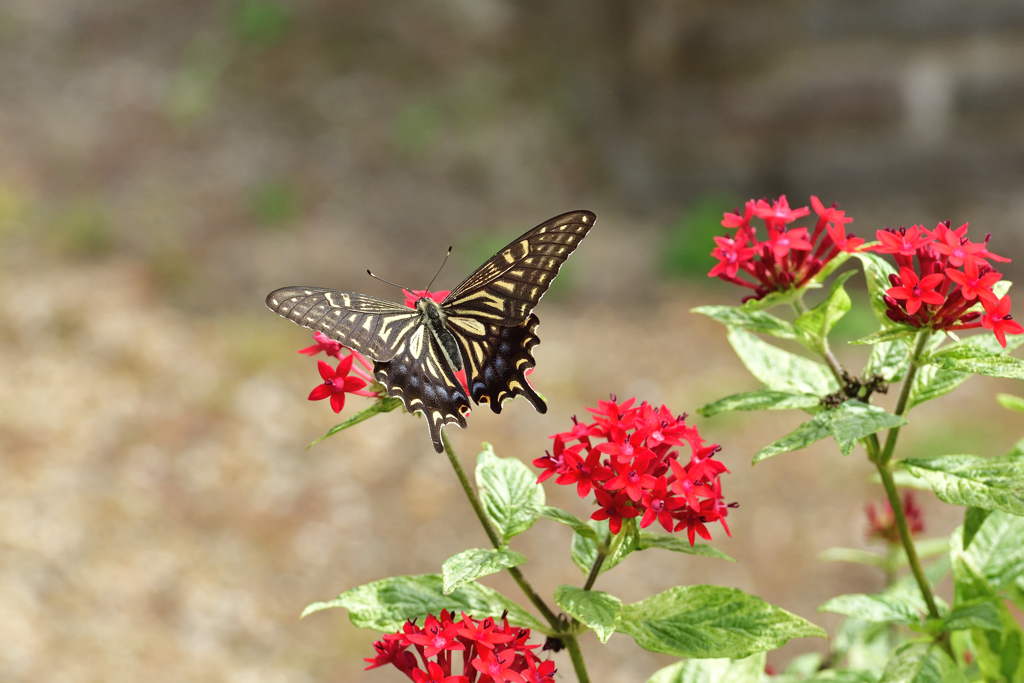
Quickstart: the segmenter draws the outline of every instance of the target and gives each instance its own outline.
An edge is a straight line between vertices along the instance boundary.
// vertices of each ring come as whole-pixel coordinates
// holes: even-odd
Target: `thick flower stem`
[[[502,544],[497,532],[487,517],[480,500],[457,456],[451,446],[446,434],[442,430],[442,441],[447,456],[474,511],[492,544],[496,548],[500,548]]]
[[[869,456],[877,468],[893,514],[901,544],[906,554],[909,566],[926,604],[930,618],[937,619],[941,617],[930,585],[925,575],[916,551],[901,500],[889,465],[899,433],[899,427],[893,427],[888,432],[884,447],[880,449],[877,438],[869,449]],[[922,330],[918,334],[894,413],[901,417],[906,411],[911,389],[919,367],[921,358],[930,336],[930,331]],[[948,636],[944,634],[937,642],[952,658],[953,654]]]
[[[931,618],[939,619],[940,615],[929,583],[923,572],[909,528],[896,485],[888,466],[880,463],[876,463],[880,476],[893,512],[898,532],[912,572],[920,588]]]
[[[929,330],[923,330],[918,333],[912,353],[909,366],[901,388],[894,414],[898,416],[904,415],[915,378],[919,368],[920,359],[931,335]],[[900,429],[897,425],[889,430],[884,447],[879,455],[878,461],[879,465],[887,465],[892,456]]]
[[[569,654],[578,678],[579,683],[590,683],[590,681],[579,645],[575,636],[570,637],[563,637],[563,641]]]
[[[583,590],[587,591],[591,590],[600,572],[600,570],[606,558],[605,554],[599,551],[599,552],[593,564],[583,587]]]
[[[564,623],[546,604],[539,594],[534,590],[517,566],[506,569],[533,605],[540,611],[555,633],[565,644],[570,654],[579,683],[589,683],[589,679],[576,636],[570,633],[563,633]],[[503,545],[497,532],[486,515],[481,502],[466,473],[452,447],[446,435],[442,430],[442,441],[447,456],[473,509],[493,546],[499,550]]]

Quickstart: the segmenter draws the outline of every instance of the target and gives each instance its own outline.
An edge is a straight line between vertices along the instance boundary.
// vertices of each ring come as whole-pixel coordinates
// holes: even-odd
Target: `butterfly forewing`
[[[376,362],[374,369],[375,378],[387,389],[388,395],[402,399],[408,412],[421,411],[426,419],[434,447],[437,452],[442,452],[441,427],[454,423],[465,429],[466,423],[465,416],[470,410],[469,400],[464,389],[456,377],[438,342],[425,325],[419,325],[408,337],[397,355],[387,362]]]
[[[557,216],[534,228],[512,242],[496,254],[453,290],[442,305],[448,315],[468,318],[504,326],[516,326],[525,321],[548,288],[564,262],[590,230],[596,219],[595,214],[587,211],[575,211]]]
[[[300,325],[321,332],[330,338],[377,361],[388,361],[398,353],[406,336],[419,324],[419,312],[399,304],[356,293],[312,287],[286,287],[270,293],[265,301],[270,309]]]

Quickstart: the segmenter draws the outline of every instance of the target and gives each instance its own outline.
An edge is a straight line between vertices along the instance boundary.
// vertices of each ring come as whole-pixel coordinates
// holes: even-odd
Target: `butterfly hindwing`
[[[403,339],[419,323],[419,312],[396,303],[352,292],[344,292],[314,287],[286,287],[270,293],[265,301],[270,309],[300,325],[323,333],[328,337],[377,361],[388,361],[398,353]]]
[[[488,404],[494,413],[500,413],[503,401],[518,395],[525,396],[538,412],[545,413],[547,408],[545,402],[534,390],[526,378],[526,371],[536,366],[531,349],[541,342],[535,332],[540,320],[532,313],[525,322],[517,326],[485,325],[483,335],[455,334],[466,371],[467,383],[473,400],[479,404]],[[460,329],[461,319],[449,317],[448,321],[450,329]]]
[[[492,257],[452,291],[442,305],[448,315],[467,317],[504,326],[516,326],[525,321],[548,288],[564,262],[573,252],[595,223],[596,215],[588,211],[576,211],[560,215],[545,222],[516,239]]]
[[[441,428],[448,424],[457,424],[464,429],[466,425],[465,415],[471,410],[469,400],[464,389],[455,375],[438,341],[425,325],[421,324],[408,336],[399,352],[389,361],[375,363],[374,376],[386,389],[389,396],[400,398],[409,412],[421,411],[425,417],[434,447],[437,452],[442,452]]]

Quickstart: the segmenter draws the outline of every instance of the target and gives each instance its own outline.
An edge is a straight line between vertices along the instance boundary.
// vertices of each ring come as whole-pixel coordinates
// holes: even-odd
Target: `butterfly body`
[[[462,360],[455,337],[445,326],[446,316],[442,307],[433,300],[427,297],[422,297],[416,301],[416,310],[420,312],[423,323],[435,338],[444,352],[447,359],[455,371],[463,370]]]
[[[288,287],[272,291],[266,302],[270,309],[303,326],[314,329],[375,361],[374,375],[391,396],[400,398],[409,412],[421,411],[426,418],[435,450],[442,452],[441,428],[450,423],[466,427],[465,416],[471,411],[470,399],[499,413],[505,400],[522,394],[539,412],[546,412],[546,405],[526,379],[526,372],[535,366],[532,350],[540,341],[535,332],[540,320],[531,312],[565,261],[589,231],[597,217],[589,211],[575,211],[557,216],[522,235],[488,260],[439,303],[425,296],[417,300],[414,308],[357,293],[313,287]],[[467,384],[463,385],[454,373],[465,369]]]

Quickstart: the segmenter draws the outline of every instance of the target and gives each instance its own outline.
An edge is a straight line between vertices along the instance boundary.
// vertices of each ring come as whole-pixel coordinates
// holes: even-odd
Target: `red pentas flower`
[[[878,509],[874,503],[868,503],[865,507],[865,511],[869,524],[866,535],[869,539],[878,538],[891,543],[899,543],[900,541],[894,514],[891,506],[887,499]],[[909,491],[904,494],[902,504],[912,537],[924,531],[924,523],[923,512],[917,504],[913,493]]]
[[[451,613],[444,609],[439,616],[429,615],[421,629],[412,621],[407,622],[400,631],[387,635],[373,645],[377,656],[365,659],[370,669],[391,664],[416,683],[553,683],[556,671],[553,662],[539,659],[533,652],[540,644],[528,644],[530,630],[510,625],[505,614],[500,623],[489,617],[479,621],[463,612],[457,622]]]
[[[1006,295],[994,303],[986,298],[982,302],[986,314],[982,316],[981,325],[986,329],[991,329],[1002,346],[1006,347],[1005,333],[1018,334],[1024,333],[1024,327],[1012,319],[1009,313],[1010,307],[1010,297]]]
[[[811,213],[807,207],[792,209],[784,195],[775,200],[748,200],[742,214],[738,211],[725,213],[722,226],[737,230],[734,236],[715,237],[716,248],[711,253],[719,262],[707,275],[755,290],[747,299],[760,299],[770,293],[804,286],[842,251],[854,252],[864,243],[862,239],[846,234],[845,224],[852,220],[834,204],[826,208],[817,197],[810,197],[818,218],[812,231],[805,227],[786,227],[792,222]],[[757,230],[750,220],[756,217],[764,222],[767,235],[763,242],[757,238]]]
[[[570,431],[553,435],[553,450],[532,463],[542,470],[538,482],[557,474],[556,484],[576,486],[579,497],[588,497],[592,491],[598,508],[590,517],[595,520],[608,520],[611,533],[619,533],[625,520],[638,518],[643,529],[657,522],[668,532],[686,529],[692,546],[696,533],[707,539],[711,537],[705,525],[719,520],[729,534],[724,518],[730,506],[723,503],[719,476],[729,471],[715,456],[720,449],[717,445],[706,446],[697,429],[686,424],[686,415],[675,415],[664,405],[658,409],[644,401],[638,405],[633,397],[620,403],[614,395],[607,401],[599,401],[597,408],[587,408],[593,415],[593,422],[583,422],[574,417]]]
[[[951,331],[982,327],[993,330],[1001,345],[1006,346],[1005,334],[1021,334],[1024,329],[1010,317],[1008,296],[1000,300],[991,287],[1003,277],[991,265],[989,261],[1005,262],[1009,260],[990,252],[987,247],[989,235],[980,243],[971,242],[967,237],[968,223],[954,230],[944,221],[931,231],[916,225],[910,228],[886,229],[877,231],[878,243],[864,248],[884,254],[891,254],[897,263],[899,274],[889,275],[890,285],[883,298],[889,319],[912,327]],[[983,306],[985,314],[977,309],[979,300]]]
[[[317,344],[298,350],[298,353],[311,356],[323,351],[326,355],[341,359],[341,350],[343,347],[341,343],[329,338],[321,332],[317,331],[312,335]]]
[[[428,298],[439,304],[443,302],[445,298],[449,295],[450,291],[446,290],[440,290],[435,292],[431,292],[427,290],[408,290],[403,288],[403,292],[405,296],[405,305],[410,308],[415,308],[418,300],[422,298]]]
[[[314,387],[307,400],[321,400],[329,397],[331,406],[335,413],[340,413],[344,406],[346,393],[357,393],[367,385],[366,381],[359,377],[349,376],[355,356],[350,354],[341,360],[335,369],[323,361],[318,361],[318,367],[323,383]]]

